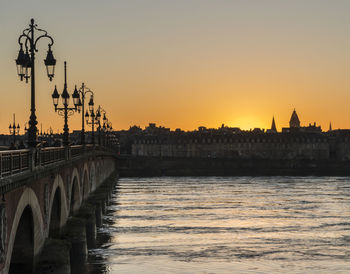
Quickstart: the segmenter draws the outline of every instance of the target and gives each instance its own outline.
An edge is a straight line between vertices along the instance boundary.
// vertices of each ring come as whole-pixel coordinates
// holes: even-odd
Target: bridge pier
[[[63,233],[63,239],[69,241],[71,245],[70,253],[71,273],[85,273],[85,265],[87,258],[87,247],[86,226],[86,222],[84,218],[71,217],[67,222],[66,226]]]
[[[101,215],[99,212],[96,214],[100,216],[97,217],[96,215],[96,222],[99,222],[97,223],[101,224],[102,220],[102,214],[103,216],[106,212],[106,193],[104,193],[105,189],[99,189],[101,188],[97,189],[95,193],[94,192],[90,198],[89,196],[88,202],[92,203],[97,205],[95,206],[100,208],[96,210],[101,211]],[[101,223],[100,221],[97,221],[98,218],[101,219]],[[98,225],[100,226],[102,225]]]
[[[71,245],[68,241],[59,239],[52,239],[48,238],[45,242],[42,252],[37,262],[35,274],[40,274],[71,274],[71,268],[70,253]]]
[[[96,217],[95,212],[96,208],[93,204],[87,203],[85,203],[78,212],[77,217],[82,218],[85,220],[86,228],[86,234],[87,248],[90,249],[95,248],[96,244]]]
[[[101,227],[102,225],[102,209],[101,202],[97,201],[96,200],[95,207],[95,213],[96,223],[96,227]]]

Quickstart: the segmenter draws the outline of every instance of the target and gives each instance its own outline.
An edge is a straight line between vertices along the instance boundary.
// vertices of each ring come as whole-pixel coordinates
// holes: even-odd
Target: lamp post
[[[94,128],[95,125],[99,125],[99,120],[100,114],[99,109],[96,114],[95,116],[94,109],[94,105],[93,96],[91,96],[89,103],[89,107],[90,115],[88,111],[86,111],[85,115],[86,123],[92,127],[92,144],[95,145]]]
[[[102,144],[101,139],[101,135],[103,131],[104,131],[103,126],[105,127],[105,123],[107,119],[106,116],[106,111],[100,106],[99,106],[96,112],[96,118],[98,126],[98,144],[100,145]],[[102,127],[101,124],[101,113],[103,113],[102,123]]]
[[[73,100],[75,107],[73,108],[68,107],[69,103],[69,100],[70,96],[67,90],[67,81],[66,64],[66,60],[64,63],[64,87],[63,91],[61,95],[62,99],[63,107],[58,107],[57,108],[60,95],[59,94],[56,85],[52,95],[53,103],[55,108],[55,112],[58,112],[59,115],[64,117],[64,125],[63,132],[64,130],[63,137],[63,142],[64,146],[68,146],[69,144],[69,134],[68,121],[68,117],[73,115],[75,111],[79,111],[77,102],[79,101],[79,94],[76,89],[74,91],[72,95]]]
[[[42,38],[48,38],[49,40],[47,55],[44,61],[47,70],[47,74],[50,82],[54,76],[54,71],[56,63],[56,60],[53,56],[51,46],[55,43],[52,37],[48,35],[46,31],[38,28],[33,19],[32,18],[28,29],[27,27],[19,37],[18,41],[20,48],[16,62],[18,76],[19,76],[21,81],[26,80],[26,84],[31,77],[31,113],[29,121],[28,138],[28,143],[29,147],[35,147],[37,143],[37,121],[35,111],[36,111],[35,104],[35,52],[38,52],[37,45],[38,41]],[[35,35],[35,31],[39,32],[39,35]],[[25,53],[23,47],[25,47]]]
[[[112,124],[108,119],[107,117],[105,124],[106,126],[105,125],[106,139],[106,145],[109,146],[110,146],[110,135],[112,134],[110,134],[112,130]]]
[[[24,127],[25,134],[27,134],[28,128],[27,129],[28,122],[25,122]]]
[[[76,87],[74,92],[78,92],[79,93],[79,97],[75,100],[78,100],[73,104],[77,104],[79,111],[81,110],[82,114],[82,123],[81,140],[81,144],[84,145],[85,145],[85,126],[84,119],[85,101],[85,97],[89,92],[91,95],[89,103],[89,109],[90,113],[92,111],[93,113],[93,106],[94,104],[93,99],[94,93],[90,89],[86,87],[84,83],[82,83],[81,89],[80,87],[78,91]],[[92,142],[94,145],[94,135],[93,130],[94,132],[94,127],[92,127]],[[88,121],[87,124],[89,124]]]
[[[9,126],[9,131],[13,136],[13,143],[15,147],[16,139],[16,135],[18,135],[20,130],[20,126],[19,123],[16,127],[15,116],[15,114],[13,114],[13,123],[11,126],[11,122]]]
[[[109,134],[110,130],[112,127],[111,121],[110,123],[107,117],[106,118],[106,113],[104,113],[103,120],[102,133],[103,131],[103,146],[108,146],[109,144]]]

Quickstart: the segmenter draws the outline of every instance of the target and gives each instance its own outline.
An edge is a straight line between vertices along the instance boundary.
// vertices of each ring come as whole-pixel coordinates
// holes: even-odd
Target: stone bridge
[[[45,241],[48,237],[53,237],[59,233],[65,225],[69,217],[75,213],[89,196],[97,188],[116,170],[115,153],[90,146],[73,146],[71,147],[48,148],[33,150],[24,150],[4,151],[0,152],[0,273],[32,273],[37,259],[43,248]]]

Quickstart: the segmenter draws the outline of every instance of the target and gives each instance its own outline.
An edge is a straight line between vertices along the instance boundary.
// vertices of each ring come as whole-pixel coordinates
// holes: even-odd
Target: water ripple
[[[121,179],[114,190],[111,203],[104,218],[104,226],[98,229],[99,248],[89,251],[89,273],[265,273],[350,273],[350,178],[339,177],[161,177],[159,178],[129,178]]]

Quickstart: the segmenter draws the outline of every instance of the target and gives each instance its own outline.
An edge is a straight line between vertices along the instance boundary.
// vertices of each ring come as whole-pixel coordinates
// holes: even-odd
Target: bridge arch
[[[19,267],[26,270],[32,268],[34,263],[34,257],[39,253],[40,249],[44,242],[45,238],[44,234],[42,233],[43,229],[43,217],[37,197],[34,191],[30,188],[26,188],[23,192],[21,197],[19,200],[13,222],[9,238],[8,246],[6,255],[5,272],[6,274],[10,269],[10,273],[16,273],[17,262],[23,262],[26,264]],[[26,271],[22,272],[20,273],[26,273]]]
[[[49,216],[48,220],[50,220],[48,226],[49,224],[48,235],[50,237],[55,237],[59,235],[60,230],[64,225],[68,215],[67,204],[67,200],[65,188],[62,178],[59,174],[55,178],[52,188],[50,198],[50,209]]]
[[[80,207],[82,199],[81,197],[80,182],[79,174],[77,168],[74,168],[73,172],[72,172],[70,188],[70,207],[69,214],[71,215]]]

